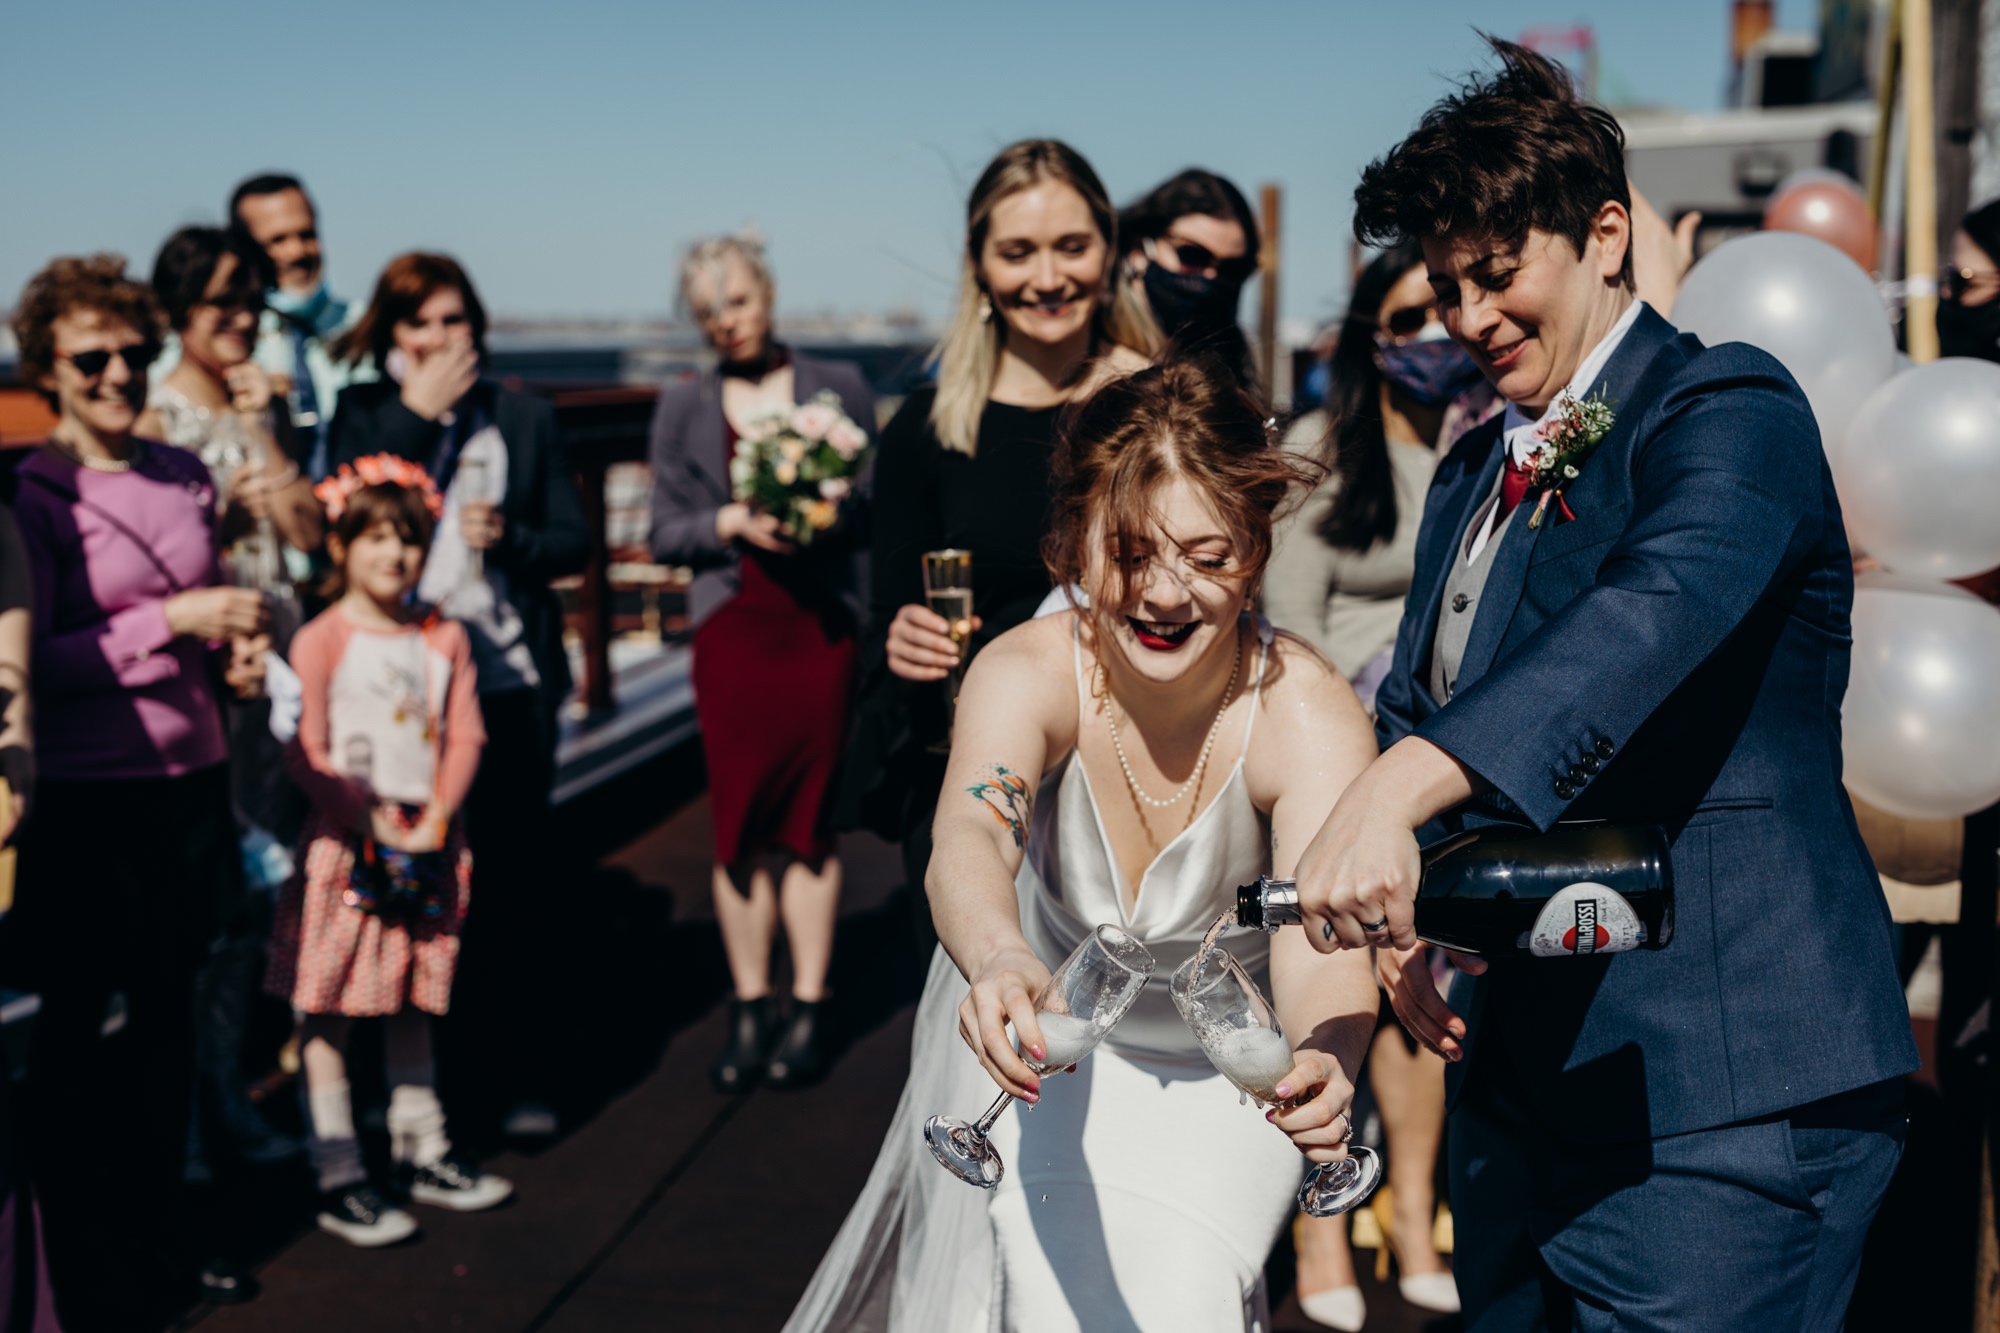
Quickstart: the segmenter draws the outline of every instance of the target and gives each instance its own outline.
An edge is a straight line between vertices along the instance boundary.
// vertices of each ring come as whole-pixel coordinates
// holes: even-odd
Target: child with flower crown
[[[465,629],[412,599],[443,503],[421,466],[387,454],[361,458],[315,488],[328,514],[327,548],[335,569],[326,592],[333,605],[297,633],[290,654],[304,692],[298,731],[287,752],[289,767],[315,807],[302,834],[304,855],[277,908],[265,987],[301,1011],[312,1164],[319,1178],[321,1228],[363,1247],[392,1243],[415,1232],[416,1222],[369,1183],[355,1132],[345,1062],[346,1039],[355,1017],[384,1017],[391,1147],[411,1200],[464,1211],[490,1207],[512,1194],[511,1184],[453,1155],[435,1085],[429,1016],[446,1013],[469,895],[470,860],[458,811],[474,778],[485,739],[469,642]]]

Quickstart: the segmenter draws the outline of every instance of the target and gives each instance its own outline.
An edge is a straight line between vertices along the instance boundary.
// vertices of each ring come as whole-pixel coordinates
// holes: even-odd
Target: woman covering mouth
[[[1174,651],[1185,645],[1199,625],[1199,621],[1179,623],[1153,622],[1127,616],[1127,622],[1143,647],[1157,651]]]

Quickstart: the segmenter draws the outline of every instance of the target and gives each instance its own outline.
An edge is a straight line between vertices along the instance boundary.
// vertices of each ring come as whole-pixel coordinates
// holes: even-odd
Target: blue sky
[[[1313,319],[1333,313],[1346,281],[1348,199],[1358,167],[1395,140],[1480,49],[1472,25],[1515,37],[1530,25],[1593,22],[1610,91],[1650,103],[1705,110],[1721,104],[1727,45],[1727,0],[1395,0],[1244,0],[1234,5],[1088,0],[994,4],[660,3],[378,3],[275,5],[103,2],[14,6],[0,53],[1,304],[53,253],[119,249],[143,272],[173,226],[218,219],[230,186],[255,169],[294,169],[317,194],[335,288],[363,295],[384,260],[409,247],[446,248],[466,263],[492,309],[514,315],[659,314],[669,303],[673,258],[689,238],[754,222],[769,239],[784,308],[944,312],[961,234],[964,191],[996,148],[1026,135],[1059,135],[1086,153],[1121,203],[1187,164],[1208,165],[1247,189],[1274,180],[1286,188],[1284,314]],[[1814,0],[1780,0],[1780,26],[1812,27]]]

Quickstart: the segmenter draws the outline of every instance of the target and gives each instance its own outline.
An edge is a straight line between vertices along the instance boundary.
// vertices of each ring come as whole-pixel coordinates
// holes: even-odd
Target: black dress
[[[1052,455],[1060,406],[1032,409],[989,401],[982,414],[973,456],[944,448],[928,421],[936,390],[928,385],[909,396],[881,436],[871,490],[870,628],[863,646],[857,724],[836,815],[842,827],[865,827],[902,844],[907,881],[922,905],[922,875],[930,854],[930,828],[944,774],[945,757],[926,750],[946,734],[942,684],[905,681],[889,672],[885,657],[887,628],[902,605],[925,602],[920,557],[924,551],[952,547],[971,550],[975,613],[984,623],[972,640],[972,651],[1030,618],[1052,586],[1040,553],[1049,518]],[[919,911],[920,930],[928,933],[928,913]]]

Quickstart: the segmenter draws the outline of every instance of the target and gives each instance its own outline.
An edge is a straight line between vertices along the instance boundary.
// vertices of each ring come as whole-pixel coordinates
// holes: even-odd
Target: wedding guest
[[[1058,417],[1074,396],[1107,375],[1140,368],[1157,349],[1157,334],[1132,285],[1116,281],[1117,218],[1098,176],[1078,152],[1057,140],[1037,139],[1011,144],[989,163],[970,192],[956,312],[933,358],[937,381],[912,393],[883,432],[872,483],[871,628],[862,656],[858,723],[840,823],[865,825],[901,844],[907,885],[923,885],[933,813],[944,774],[944,679],[961,658],[945,620],[925,606],[920,556],[931,549],[962,548],[972,551],[973,625],[968,654],[1030,617],[1051,588],[1039,553],[1048,529],[1049,479]],[[921,894],[916,897],[918,943],[927,957],[934,937]]]
[[[1741,342],[1705,347],[1636,298],[1632,211],[1619,122],[1578,97],[1567,70],[1522,46],[1490,38],[1500,69],[1466,77],[1360,177],[1354,232],[1365,243],[1418,240],[1444,323],[1510,405],[1441,461],[1426,502],[1407,617],[1376,703],[1383,754],[1349,785],[1299,861],[1304,936],[1316,949],[1370,949],[1405,1027],[1449,1061],[1454,1275],[1473,1329],[1608,1328],[1636,1316],[1655,1328],[1840,1328],[1871,1223],[1904,1148],[1903,1077],[1919,1067],[1882,892],[1841,785],[1840,714],[1850,659],[1851,557],[1829,468],[1807,399],[1777,360]],[[1412,922],[1424,841],[1499,822],[1530,834],[1511,855],[1527,866],[1545,858],[1532,836],[1568,819],[1654,824],[1669,836],[1678,925],[1668,947],[1565,960],[1461,958],[1469,982],[1440,997]],[[1287,1132],[1324,1132],[1319,1116],[1282,1111]]]
[[[351,364],[372,359],[386,377],[342,390],[328,440],[334,465],[383,452],[422,463],[446,498],[418,595],[468,627],[488,745],[466,807],[480,910],[468,923],[453,1015],[443,1026],[473,1048],[468,1058],[507,1109],[502,1125],[511,1135],[553,1135],[556,1038],[546,1000],[521,983],[546,955],[548,919],[540,904],[552,871],[546,829],[557,741],[557,713],[573,682],[562,642],[562,611],[550,582],[583,571],[590,549],[581,500],[549,401],[509,390],[482,376],[487,317],[470,279],[455,259],[414,251],[389,262],[362,317],[334,346],[339,358]]]
[[[1010,631],[973,661],[961,701],[928,878],[941,940],[917,1009],[910,1078],[868,1184],[786,1328],[792,1333],[883,1327],[864,1293],[894,1287],[888,1326],[899,1333],[951,1328],[1268,1330],[1264,1263],[1301,1187],[1299,1156],[1215,1069],[1160,983],[1192,958],[1205,927],[1234,904],[1235,886],[1287,870],[1345,784],[1375,753],[1366,718],[1347,687],[1313,650],[1256,618],[1250,601],[1269,548],[1271,516],[1298,484],[1302,468],[1268,433],[1264,411],[1218,359],[1165,363],[1110,382],[1076,410],[1059,447],[1047,563],[1066,594],[1058,609]],[[1343,1156],[1354,1072],[1375,1024],[1376,991],[1363,956],[1319,957],[1298,931],[1231,937],[1230,952],[1274,1004],[1292,1051],[1278,1048],[1270,1092],[1322,1126],[1297,1142],[1330,1161]],[[1034,1000],[1070,952],[1105,926],[1120,927],[1151,953],[1152,980],[1072,1076],[1041,1079],[1027,1061],[1061,1066]],[[927,1116],[982,1105],[997,1086],[1030,1107],[998,1118],[990,1136],[1005,1171],[988,1191],[943,1168],[926,1146]]]
[[[334,296],[326,282],[324,253],[316,206],[297,176],[277,173],[252,176],[234,188],[226,210],[231,226],[265,251],[274,277],[258,327],[256,362],[282,378],[298,443],[297,452],[311,480],[319,480],[328,472],[327,429],[340,390],[350,383],[377,377],[380,368],[371,362],[348,362],[333,355],[332,345],[363,313],[360,304]]]
[[[652,551],[662,563],[692,566],[693,683],[706,756],[715,843],[712,894],[734,985],[729,1036],[709,1075],[721,1092],[745,1091],[759,1080],[787,1087],[816,1079],[824,1065],[822,1009],[840,887],[827,799],[844,739],[855,652],[854,551],[847,534],[837,530],[800,549],[787,539],[776,517],[730,497],[730,459],[758,420],[831,391],[850,420],[874,428],[873,394],[854,367],[798,354],[773,337],[774,283],[758,240],[732,235],[699,241],[684,254],[679,273],[680,302],[718,354],[717,367],[665,389],[651,427]],[[782,919],[792,967],[789,1012],[781,1027],[770,977],[771,949]],[[783,871],[775,885],[769,861],[782,857]]]
[[[1949,262],[1941,279],[1937,319],[1940,355],[1951,357],[1969,357],[2000,362],[2000,198],[1967,212],[1953,236]]]
[[[219,228],[187,227],[170,236],[155,261],[152,284],[181,347],[179,363],[152,391],[136,431],[195,453],[206,464],[224,507],[219,524],[227,582],[264,593],[272,610],[272,648],[283,656],[302,618],[293,579],[310,571],[307,554],[321,544],[321,511],[287,446],[293,441],[283,399],[273,397],[270,375],[251,360],[252,342],[267,283],[264,253],[236,234]],[[242,1059],[270,922],[271,895],[282,882],[286,851],[304,819],[304,799],[284,769],[282,748],[271,732],[269,699],[225,701],[233,804],[242,843],[273,849],[245,864],[275,868],[255,881],[212,945],[197,982],[198,1102],[190,1127],[189,1176],[207,1179],[207,1128],[217,1126],[241,1156],[256,1163],[280,1160],[299,1152],[298,1141],[273,1129],[248,1095]]]
[[[219,646],[236,645],[222,678],[245,693],[259,686],[268,613],[262,593],[219,583],[215,484],[196,455],[134,436],[163,324],[155,297],[112,255],[54,260],[28,283],[13,316],[23,378],[40,389],[59,415],[47,443],[20,463],[17,511],[33,583],[38,779],[34,817],[22,830],[16,905],[6,924],[5,983],[43,996],[34,1032],[25,1139],[45,1218],[60,1314],[70,1330],[133,1327],[181,1279],[180,1187],[191,1091],[193,979],[220,917],[230,914],[241,892],[240,861],[229,796],[225,740],[210,658]]]
[[[1232,182],[1212,172],[1192,167],[1172,177],[1121,210],[1118,221],[1120,245],[1128,276],[1162,333],[1179,353],[1209,351],[1224,359],[1247,388],[1257,385],[1256,368],[1237,313],[1243,287],[1259,266],[1260,235],[1251,205]]]
[[[1287,435],[1287,446],[1328,463],[1328,475],[1304,505],[1278,523],[1263,605],[1272,622],[1317,646],[1355,689],[1365,708],[1387,672],[1411,579],[1424,499],[1438,458],[1466,430],[1502,406],[1469,354],[1444,333],[1419,246],[1409,241],[1382,252],[1359,274],[1330,364],[1329,408],[1303,416]],[[1458,1304],[1449,1273],[1432,1245],[1435,1174],[1444,1118],[1443,1061],[1408,1037],[1385,1006],[1366,1069],[1388,1139],[1389,1187],[1395,1215],[1387,1243],[1399,1261],[1401,1295],[1420,1308],[1449,1312]],[[1346,1240],[1345,1218],[1302,1219],[1297,1226],[1299,1304],[1311,1319],[1349,1333],[1361,1328],[1366,1314]]]

